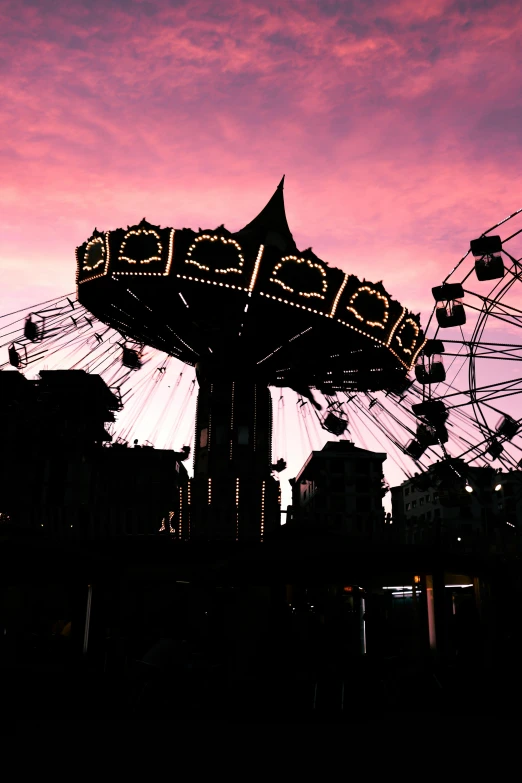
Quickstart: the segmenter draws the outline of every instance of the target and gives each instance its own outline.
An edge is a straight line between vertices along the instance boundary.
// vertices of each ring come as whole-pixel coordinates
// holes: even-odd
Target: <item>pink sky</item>
[[[521,164],[522,21],[511,3],[423,1],[299,2],[170,1],[142,2],[4,0],[0,7],[1,172],[0,195],[2,206],[0,311],[74,289],[74,249],[94,228],[110,229],[146,218],[164,225],[199,227],[223,223],[235,231],[260,210],[285,172],[288,219],[299,248],[309,247],[329,262],[385,282],[391,293],[412,309],[428,309],[431,288],[478,231],[518,207],[517,181]]]
[[[382,279],[389,292],[414,312],[432,309],[431,286],[438,283],[480,231],[520,206],[518,182],[522,160],[522,76],[521,19],[512,2],[425,0],[285,0],[215,0],[83,0],[4,0],[0,5],[1,261],[0,314],[74,289],[74,248],[89,236],[94,226],[107,230],[146,219],[173,227],[225,225],[234,232],[251,219],[267,201],[284,173],[288,222],[299,248],[312,248],[324,260],[372,280]]]

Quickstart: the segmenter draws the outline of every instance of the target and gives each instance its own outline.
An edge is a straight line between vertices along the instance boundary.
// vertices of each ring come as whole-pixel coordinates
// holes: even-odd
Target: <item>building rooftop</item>
[[[312,451],[308,458],[297,475],[295,481],[305,478],[307,470],[313,468],[313,463],[326,458],[371,459],[376,459],[382,462],[387,459],[387,455],[383,453],[374,452],[358,447],[351,441],[341,440],[343,441],[328,441],[320,451]]]

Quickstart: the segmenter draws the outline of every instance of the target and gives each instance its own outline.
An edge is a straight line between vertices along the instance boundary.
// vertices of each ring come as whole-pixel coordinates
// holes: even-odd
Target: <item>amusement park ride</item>
[[[390,296],[380,282],[370,282],[328,265],[310,250],[298,251],[286,220],[282,181],[264,209],[242,229],[231,234],[224,226],[203,230],[164,228],[148,223],[94,234],[77,249],[77,300],[70,295],[34,307],[14,342],[11,322],[2,329],[10,365],[21,371],[49,364],[52,355],[60,363],[97,371],[124,396],[139,372],[156,385],[174,360],[195,367],[198,387],[194,448],[194,477],[191,482],[191,537],[261,538],[279,524],[279,483],[275,476],[286,464],[272,461],[273,402],[269,388],[290,389],[323,429],[337,437],[346,437],[349,419],[386,436],[391,450],[407,474],[407,459],[420,470],[438,459],[451,464],[456,457],[478,465],[497,460],[510,470],[519,463],[517,407],[501,411],[494,400],[516,400],[522,379],[506,370],[522,359],[517,341],[522,315],[517,302],[522,269],[513,249],[522,228],[503,239],[491,232],[519,216],[520,210],[480,236],[440,286],[432,288],[435,304],[425,335],[418,318]],[[492,378],[481,367],[496,365],[502,360],[502,370]],[[494,324],[485,342],[486,324]],[[477,292],[491,280],[487,293]],[[151,355],[158,359],[150,373]]]

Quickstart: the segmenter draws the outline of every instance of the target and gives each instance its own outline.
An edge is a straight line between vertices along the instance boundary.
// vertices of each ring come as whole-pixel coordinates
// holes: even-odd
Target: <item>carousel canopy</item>
[[[151,346],[192,365],[204,361],[239,364],[241,368],[265,379],[270,385],[298,387],[312,386],[327,394],[334,391],[393,389],[400,385],[425,343],[418,318],[387,293],[381,282],[373,283],[329,265],[310,250],[298,251],[288,225],[283,198],[283,179],[265,207],[252,221],[234,234],[221,225],[214,229],[162,228],[143,219],[138,225],[101,232],[95,229],[90,238],[76,249],[78,300],[99,319],[120,332],[130,347]]]

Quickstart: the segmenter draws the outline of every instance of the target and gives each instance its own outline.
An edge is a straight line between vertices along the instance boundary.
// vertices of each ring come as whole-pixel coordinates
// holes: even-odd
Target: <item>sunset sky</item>
[[[522,161],[522,20],[514,2],[426,0],[287,0],[283,3],[269,0],[145,0],[4,0],[0,1],[1,257],[0,314],[74,289],[74,250],[95,228],[106,230],[147,219],[161,225],[207,227],[223,223],[233,232],[250,220],[267,201],[284,173],[288,222],[299,248],[311,247],[325,261],[384,284],[390,293],[415,312],[426,314],[432,305],[431,286],[439,283],[477,234],[521,205],[518,180]]]
[[[261,209],[284,172],[288,219],[299,248],[311,246],[326,261],[384,281],[391,293],[415,310],[430,305],[430,289],[478,231],[518,207],[517,182],[521,165],[522,21],[510,2],[448,2],[440,0],[338,2],[174,1],[146,2],[2,0],[0,12],[2,262],[1,313],[16,302],[31,303],[74,288],[74,248],[96,227],[108,229],[146,218],[165,225],[198,227],[223,223],[235,231]]]

